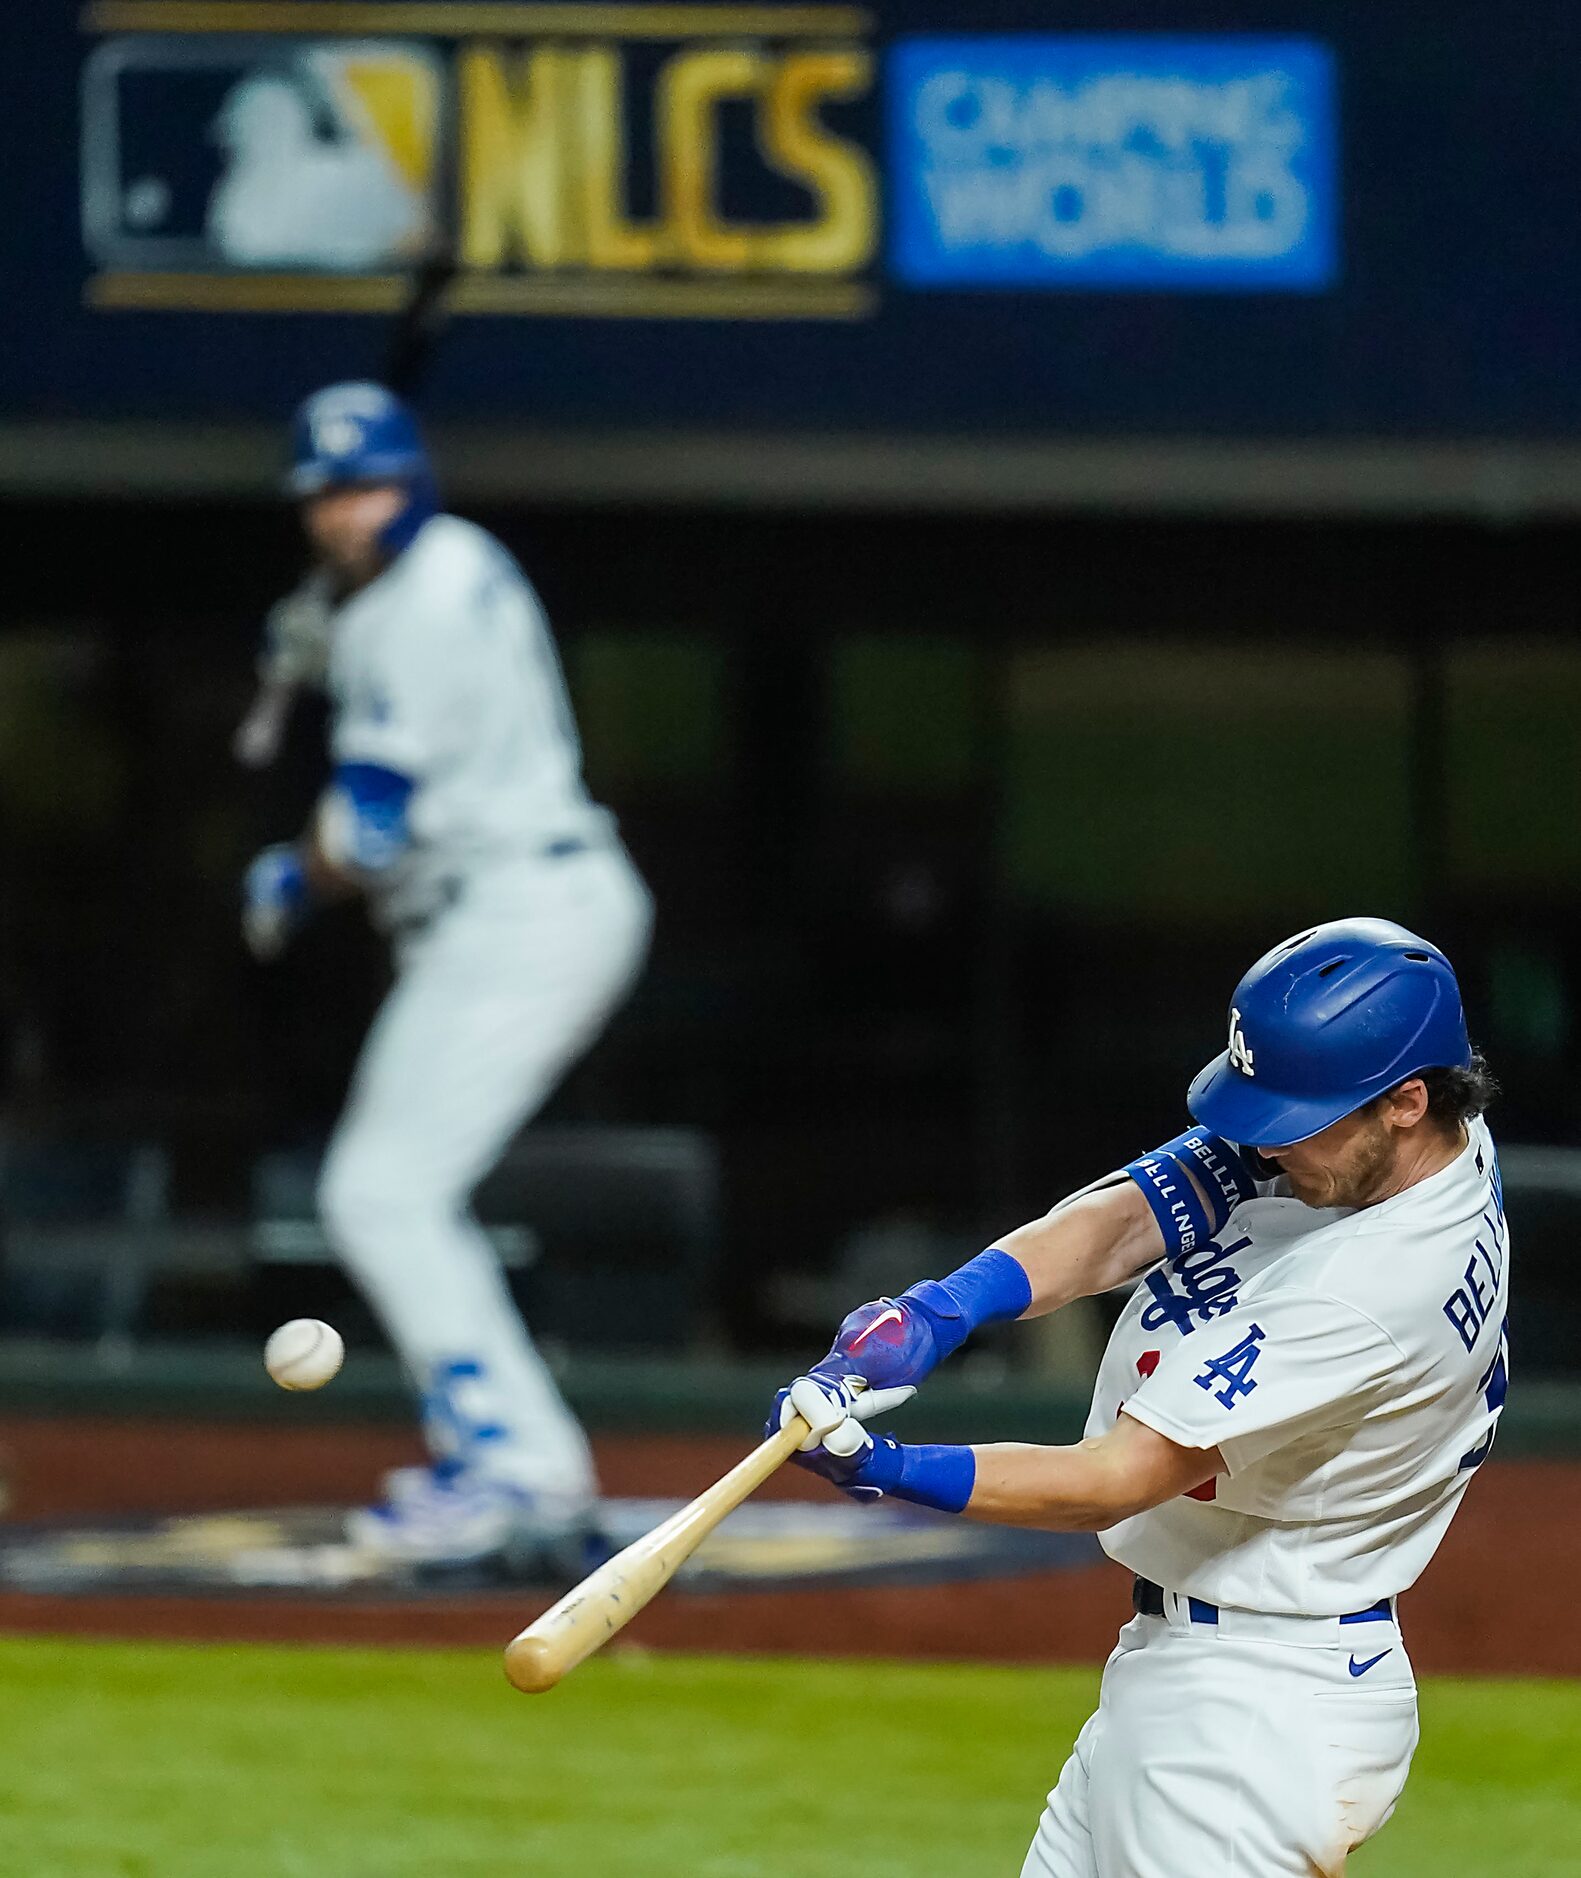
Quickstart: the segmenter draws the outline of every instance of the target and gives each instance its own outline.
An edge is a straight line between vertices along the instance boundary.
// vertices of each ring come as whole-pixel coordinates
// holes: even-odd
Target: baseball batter
[[[333,716],[331,776],[308,831],[296,844],[264,850],[246,875],[244,928],[255,952],[272,957],[317,901],[360,892],[393,943],[399,976],[371,1030],[320,1180],[323,1225],[417,1382],[434,1466],[391,1475],[383,1502],[352,1516],[351,1537],[397,1558],[442,1563],[475,1559],[528,1540],[572,1535],[586,1519],[596,1491],[588,1444],[526,1333],[489,1243],[468,1209],[472,1189],[625,997],[646,955],[651,902],[605,811],[589,800],[554,643],[537,596],[503,548],[478,526],[439,511],[428,461],[411,415],[379,385],[352,382],[312,396],[297,416],[290,479],[318,565],[276,623],[282,637],[266,667],[264,743],[277,731],[279,688],[311,672],[312,619],[320,618]]]
[[[1329,1876],[1391,1815],[1417,1742],[1416,1692],[1395,1603],[1428,1565],[1493,1437],[1507,1389],[1508,1242],[1495,1149],[1481,1114],[1494,1085],[1469,1043],[1456,979],[1441,951],[1384,919],[1345,919],[1304,932],[1274,948],[1243,978],[1232,999],[1228,1048],[1196,1077],[1187,1099],[1198,1126],[1068,1199],[952,1274],[852,1312],[825,1360],[781,1397],[811,1422],[804,1462],[862,1498],[888,1494],[990,1522],[1097,1531],[1105,1550],[1134,1574],[1134,1611],[1105,1670],[1100,1700],[1047,1802],[1022,1878],[1182,1878],[1182,1874]],[[905,1445],[867,1432],[849,1413],[852,1375],[880,1388],[916,1385],[981,1323],[1037,1315],[1140,1277],[1103,1358],[1084,1441],[1076,1447]]]

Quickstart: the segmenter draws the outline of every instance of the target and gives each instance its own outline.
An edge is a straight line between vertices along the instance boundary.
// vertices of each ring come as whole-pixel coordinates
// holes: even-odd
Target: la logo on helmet
[[[1241,1013],[1233,1006],[1229,1015],[1229,1032],[1228,1053],[1231,1066],[1249,1077],[1255,1076],[1253,1051],[1247,1043],[1241,1025]]]
[[[312,414],[310,424],[314,448],[319,455],[334,458],[350,456],[363,447],[363,431],[356,418],[344,412],[329,411]]]

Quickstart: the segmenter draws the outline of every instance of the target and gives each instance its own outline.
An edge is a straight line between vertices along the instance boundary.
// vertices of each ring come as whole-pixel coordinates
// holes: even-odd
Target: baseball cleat
[[[351,1545],[392,1562],[440,1568],[496,1562],[513,1570],[574,1570],[583,1557],[597,1504],[585,1497],[536,1493],[514,1483],[482,1475],[447,1461],[431,1467],[397,1469],[385,1479],[386,1497],[375,1505],[350,1511],[346,1519],[346,1538]]]

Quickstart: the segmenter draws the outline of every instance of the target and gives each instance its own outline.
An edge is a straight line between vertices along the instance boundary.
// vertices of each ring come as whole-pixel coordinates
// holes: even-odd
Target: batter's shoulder
[[[487,530],[461,517],[440,513],[426,524],[408,551],[414,585],[425,593],[444,595],[453,602],[458,593],[500,571],[501,567],[515,568],[507,552]]]
[[[1291,1233],[1285,1251],[1266,1269],[1265,1278],[1270,1289],[1290,1289],[1330,1297],[1345,1303],[1365,1293],[1366,1256],[1358,1254],[1358,1213],[1319,1213],[1307,1230]],[[1300,1202],[1286,1202],[1287,1207],[1300,1207]],[[1311,1219],[1312,1209],[1300,1209]]]
[[[1376,1240],[1369,1239],[1357,1216],[1324,1229],[1316,1236],[1315,1255],[1296,1281],[1369,1319],[1397,1338],[1419,1312],[1420,1270],[1413,1270],[1410,1262],[1393,1261]]]
[[[1377,1324],[1401,1347],[1411,1347],[1420,1337],[1422,1323],[1435,1320],[1475,1239],[1476,1219],[1404,1210],[1392,1216],[1382,1208],[1363,1210],[1320,1227],[1290,1256],[1280,1262],[1288,1283],[1330,1299]]]
[[[495,618],[503,605],[509,616],[539,606],[534,593],[509,553],[488,531],[462,518],[442,513],[427,523],[397,568],[401,577],[396,634],[415,648],[436,641],[454,643],[457,631]]]

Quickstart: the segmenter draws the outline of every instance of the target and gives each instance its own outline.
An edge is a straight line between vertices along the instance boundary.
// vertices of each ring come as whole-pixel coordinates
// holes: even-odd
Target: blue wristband
[[[976,1461],[974,1449],[963,1446],[901,1444],[890,1437],[879,1437],[860,1471],[859,1484],[897,1499],[951,1513],[961,1514],[969,1503],[975,1483]]]
[[[1207,1194],[1214,1235],[1221,1231],[1236,1205],[1256,1195],[1255,1177],[1243,1154],[1223,1138],[1196,1127],[1165,1146],[1178,1162],[1190,1168]]]
[[[1162,1231],[1168,1257],[1183,1255],[1212,1239],[1227,1221],[1234,1206],[1255,1193],[1253,1178],[1240,1155],[1229,1143],[1199,1127],[1130,1163],[1123,1172],[1137,1185]]]
[[[999,1248],[989,1248],[943,1280],[922,1280],[901,1295],[923,1311],[933,1329],[938,1361],[953,1354],[972,1333],[983,1325],[1020,1318],[1033,1302],[1029,1277],[1019,1262]]]
[[[374,874],[387,869],[403,856],[412,843],[408,815],[416,784],[412,777],[379,764],[345,761],[337,766],[323,804],[326,812],[320,822],[320,839],[327,844],[330,860]]]

